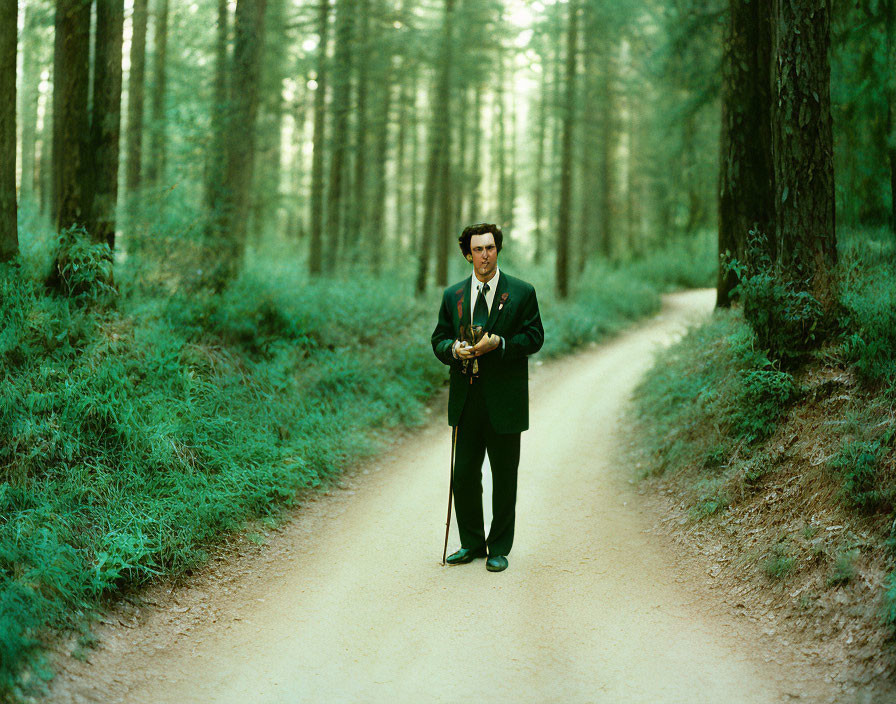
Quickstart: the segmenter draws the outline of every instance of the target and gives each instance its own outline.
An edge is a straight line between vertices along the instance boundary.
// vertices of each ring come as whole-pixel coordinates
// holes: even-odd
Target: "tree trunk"
[[[311,187],[311,233],[309,247],[309,274],[319,275],[323,268],[324,184],[323,180],[324,164],[324,151],[326,143],[326,107],[328,31],[330,0],[320,0],[318,19],[318,32],[319,42],[317,62],[317,83],[314,99],[314,121]]]
[[[25,5],[25,17],[22,38],[22,79],[19,93],[20,105],[19,117],[21,124],[21,173],[20,194],[21,200],[33,200],[37,176],[36,151],[40,68],[39,49],[40,45],[38,11],[33,5]]]
[[[890,173],[890,199],[891,203],[890,220],[891,231],[896,235],[896,118],[894,114],[896,110],[896,0],[886,0],[886,12],[885,23],[887,82],[886,88],[887,106],[887,149]]]
[[[544,257],[544,234],[542,226],[545,196],[545,151],[547,131],[547,111],[549,99],[549,85],[546,71],[542,71],[540,96],[538,112],[536,157],[535,168],[533,201],[534,217],[534,264],[539,265]]]
[[[222,213],[225,225],[220,231],[225,256],[219,276],[218,286],[225,284],[236,275],[241,262],[246,242],[250,195],[255,153],[256,123],[259,101],[260,68],[264,34],[264,17],[267,0],[238,0],[235,13],[235,42],[231,80],[232,110],[227,132],[232,135],[241,135],[239,139],[228,139]]]
[[[495,164],[497,183],[497,193],[498,205],[497,210],[499,226],[504,230],[507,228],[509,217],[507,170],[507,112],[505,102],[505,75],[504,66],[505,60],[503,51],[498,49],[497,61],[498,65],[498,73],[496,81],[495,98],[497,103],[496,116],[496,148]]]
[[[569,1],[569,25],[567,37],[566,77],[566,88],[565,107],[562,120],[563,125],[561,163],[561,181],[557,217],[557,238],[556,277],[558,296],[564,300],[569,294],[569,255],[570,219],[572,184],[572,155],[573,125],[575,105],[576,59],[578,12],[578,3],[574,0]]]
[[[95,50],[93,107],[91,130],[91,150],[93,158],[94,197],[92,205],[89,231],[93,242],[106,242],[111,249],[115,247],[116,211],[118,189],[119,150],[121,114],[122,56],[124,9],[124,0],[98,0],[97,7]]]
[[[445,0],[445,8],[443,28],[443,38],[430,132],[430,151],[424,195],[424,209],[416,284],[415,289],[419,295],[426,290],[429,262],[434,241],[436,245],[437,263],[437,281],[447,281],[448,224],[450,220],[450,178],[445,178],[446,174],[450,174],[450,163],[444,166],[442,161],[448,159],[450,151],[450,100],[453,15],[455,0]],[[436,202],[440,205],[441,219],[436,221]]]
[[[372,59],[370,31],[370,0],[357,0],[358,9],[357,58],[357,84],[355,118],[355,150],[353,196],[349,210],[350,215],[347,236],[352,261],[357,263],[362,255],[360,248],[362,242],[367,242],[367,214],[366,210],[368,186],[368,177],[366,168],[369,156],[367,133],[371,126],[368,114],[369,68]]]
[[[228,141],[227,124],[229,112],[228,72],[229,58],[228,46],[229,40],[229,17],[228,0],[218,0],[217,15],[215,69],[213,87],[213,104],[211,108],[211,140],[206,159],[205,190],[205,201],[209,224],[218,221],[217,212],[222,206],[222,196],[227,146]],[[215,239],[219,233],[209,233],[211,239]]]
[[[147,177],[151,184],[158,186],[164,180],[167,163],[166,114],[165,108],[167,77],[167,53],[169,0],[157,0],[154,43],[155,50],[154,61],[154,83],[151,98],[150,157],[147,172]]]
[[[774,244],[775,210],[775,180],[772,156],[771,119],[772,110],[771,87],[771,0],[730,0],[728,22],[723,47],[721,102],[722,106],[719,199],[718,251],[720,255],[730,255],[745,264],[746,245],[749,231],[756,228],[767,236],[770,243]],[[730,306],[730,292],[739,283],[736,274],[719,264],[716,307]]]
[[[469,179],[468,187],[469,191],[468,219],[470,223],[481,222],[483,219],[480,213],[481,209],[481,188],[482,176],[481,157],[482,147],[481,143],[482,131],[482,104],[483,88],[481,83],[477,83],[475,90],[473,116],[472,155],[467,172]]]
[[[53,103],[54,123],[53,158],[54,188],[54,217],[56,228],[61,230],[76,224],[86,225],[92,200],[87,171],[90,159],[87,138],[90,132],[88,108],[91,0],[57,0],[55,25],[56,29],[54,60],[54,99]]]
[[[446,0],[445,7],[444,41],[442,53],[442,89],[439,96],[440,112],[440,123],[438,129],[440,133],[440,172],[439,181],[441,185],[439,192],[440,218],[438,218],[440,231],[438,236],[439,248],[437,253],[436,282],[439,287],[447,286],[448,257],[451,250],[453,226],[452,209],[454,194],[452,174],[452,116],[451,111],[452,105],[451,96],[454,85],[453,68],[454,59],[453,52],[454,43],[453,34],[455,0]]]
[[[273,225],[275,232],[279,231],[279,219],[281,210],[282,152],[282,128],[285,105],[283,94],[283,81],[286,74],[285,60],[289,55],[290,38],[287,34],[287,22],[285,0],[267,0],[265,38],[261,69],[260,101],[257,134],[258,143],[256,160],[265,167],[255,170],[251,201],[251,230],[255,241],[259,241],[267,225]]]
[[[615,73],[613,59],[609,50],[604,58],[598,89],[599,116],[599,144],[596,229],[597,233],[597,249],[601,255],[608,259],[612,258],[614,252],[612,235],[613,197],[613,155],[616,135],[615,126],[615,97],[613,83]]]
[[[16,63],[17,41],[17,0],[1,0],[0,5],[0,261],[6,261],[15,256],[18,250],[17,225],[16,177]]]
[[[325,229],[329,238],[328,255],[325,260],[327,270],[332,271],[338,262],[345,229],[344,206],[344,199],[346,187],[345,180],[347,169],[347,153],[346,146],[349,134],[351,52],[353,37],[353,4],[348,0],[338,0],[336,7],[336,42],[333,60],[333,98],[331,104],[334,124],[333,131],[328,200],[326,212],[327,223]]]
[[[377,132],[374,164],[375,168],[374,179],[375,187],[371,210],[371,222],[368,230],[370,243],[369,249],[372,269],[375,273],[379,273],[382,264],[384,237],[384,215],[386,204],[386,169],[388,153],[389,131],[389,114],[391,109],[392,83],[391,71],[387,70],[382,83],[382,100],[377,121]]]
[[[830,0],[814,0],[795,4],[789,0],[773,0],[775,35],[775,80],[773,98],[773,148],[777,213],[778,259],[785,275],[798,286],[805,287],[819,302],[826,313],[833,311],[837,299],[834,281],[834,268],[837,262],[834,185],[832,124],[830,108],[830,68],[828,55],[830,40]]]
[[[148,0],[134,0],[132,37],[130,52],[130,72],[128,82],[128,109],[126,139],[126,160],[125,181],[126,189],[129,195],[134,194],[141,186],[142,166],[142,146],[143,142],[146,48],[146,43],[148,12]]]

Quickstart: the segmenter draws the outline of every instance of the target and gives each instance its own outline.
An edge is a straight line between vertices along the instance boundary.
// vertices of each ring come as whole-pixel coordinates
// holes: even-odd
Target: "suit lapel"
[[[471,286],[471,278],[468,277],[465,283],[460,290],[461,292],[458,300],[460,312],[459,319],[457,325],[459,331],[460,326],[469,327],[471,316],[470,308]]]
[[[488,320],[485,328],[487,332],[492,332],[494,326],[504,307],[501,301],[502,294],[505,293],[508,287],[508,280],[506,275],[502,272],[499,277]]]

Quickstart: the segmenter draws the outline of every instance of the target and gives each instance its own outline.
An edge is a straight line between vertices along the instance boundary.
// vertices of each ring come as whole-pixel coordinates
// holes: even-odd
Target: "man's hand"
[[[471,356],[478,357],[494,350],[500,345],[500,336],[489,333],[484,336],[476,345],[471,348],[469,348],[472,352]]]
[[[473,346],[467,342],[458,340],[455,344],[455,352],[457,358],[463,361],[469,360],[473,358]]]

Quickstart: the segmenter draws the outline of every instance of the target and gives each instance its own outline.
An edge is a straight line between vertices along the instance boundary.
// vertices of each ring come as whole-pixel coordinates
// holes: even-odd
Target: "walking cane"
[[[452,443],[450,467],[449,495],[445,539],[443,553],[442,566],[446,565],[447,546],[450,527],[450,522],[452,506],[453,490],[453,478],[455,451],[456,446],[457,426],[452,426]]]

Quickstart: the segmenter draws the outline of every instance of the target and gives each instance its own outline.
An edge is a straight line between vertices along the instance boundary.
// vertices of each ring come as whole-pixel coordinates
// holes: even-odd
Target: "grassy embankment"
[[[822,349],[806,358],[786,354],[801,335],[813,335],[805,302],[794,299],[768,319],[749,302],[788,303],[759,279],[753,280],[744,308],[718,312],[663,354],[637,391],[635,408],[639,436],[647,446],[645,474],[664,477],[688,503],[692,519],[728,520],[724,531],[752,542],[747,555],[729,555],[742,576],[744,560],[773,586],[786,585],[793,611],[839,623],[830,639],[844,631],[843,619],[836,614],[837,604],[850,604],[850,620],[866,616],[869,624],[896,626],[896,574],[893,570],[896,547],[896,417],[896,242],[889,231],[841,235],[840,252],[842,279],[838,328]],[[892,573],[877,584],[873,573],[857,578],[871,563]],[[767,535],[771,541],[763,545],[756,535]],[[844,633],[845,648],[854,641]]]
[[[425,403],[447,376],[428,345],[441,292],[413,300],[408,271],[377,279],[362,275],[313,281],[304,277],[301,264],[287,257],[253,258],[231,288],[219,296],[184,291],[134,254],[116,270],[116,290],[104,285],[102,253],[83,245],[71,252],[69,271],[77,293],[65,298],[48,293],[40,281],[52,257],[51,245],[25,227],[21,261],[0,269],[0,672],[0,699],[35,689],[47,675],[43,648],[61,632],[80,632],[77,657],[93,644],[90,621],[101,601],[163,574],[176,574],[202,563],[217,540],[253,520],[274,523],[302,490],[314,490],[345,467],[377,450],[394,429],[423,423]],[[712,256],[694,257],[693,246],[682,245],[640,263],[616,267],[599,263],[589,267],[569,302],[553,299],[548,268],[515,267],[509,255],[502,257],[507,269],[533,281],[539,289],[547,341],[541,357],[559,355],[601,338],[658,309],[660,291],[674,285],[710,284]]]

